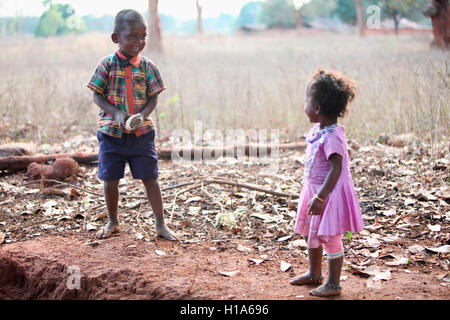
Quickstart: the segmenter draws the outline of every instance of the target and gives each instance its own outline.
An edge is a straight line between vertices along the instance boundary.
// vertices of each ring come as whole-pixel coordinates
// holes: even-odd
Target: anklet
[[[325,285],[333,289],[334,290],[338,291],[336,292],[341,292],[342,290],[342,286],[334,284],[326,283]]]

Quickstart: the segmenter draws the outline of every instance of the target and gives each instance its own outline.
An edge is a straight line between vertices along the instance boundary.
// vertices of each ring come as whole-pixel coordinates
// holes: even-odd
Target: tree
[[[35,37],[44,37],[57,36],[72,33],[81,33],[85,31],[86,27],[83,19],[75,15],[75,10],[68,4],[53,4],[51,0],[44,0],[43,3],[48,8],[41,16],[35,31]]]
[[[336,3],[336,7],[332,14],[333,16],[337,16],[342,22],[354,25],[357,23],[356,8],[355,4],[353,0],[337,0]]]
[[[260,21],[265,24],[269,28],[281,27],[282,28],[294,28],[296,25],[294,13],[292,7],[290,0],[267,0],[261,4]]]
[[[203,32],[202,15],[203,8],[202,7],[199,2],[199,0],[196,0],[197,16],[197,32],[198,34],[202,34]]]
[[[149,48],[158,52],[162,52],[163,48],[159,17],[158,8],[158,0],[148,0],[148,12],[149,34],[151,35]]]
[[[365,36],[366,30],[366,25],[363,6],[362,0],[353,0],[356,8],[357,23],[359,35],[363,37]]]
[[[292,8],[294,12],[294,14],[296,25],[297,28],[301,28],[303,24],[304,12],[304,10],[306,6],[310,1],[311,0],[290,0]]]
[[[261,9],[261,2],[257,1],[253,1],[253,2],[246,3],[241,9],[240,13],[238,17],[237,22],[238,26],[241,27],[247,25],[252,25],[257,23],[258,21],[259,14]]]
[[[399,28],[400,19],[403,17],[408,18],[414,10],[420,8],[420,1],[414,0],[398,0],[394,1],[390,0],[382,0],[380,4],[382,5],[383,13],[392,18],[394,22],[395,30],[396,34],[398,34]]]
[[[432,21],[433,33],[434,38],[431,44],[434,47],[445,49],[450,49],[450,6],[448,0],[432,0],[429,4],[424,11],[424,15],[430,17]]]

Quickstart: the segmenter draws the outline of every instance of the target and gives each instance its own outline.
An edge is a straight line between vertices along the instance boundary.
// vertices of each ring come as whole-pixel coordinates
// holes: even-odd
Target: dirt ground
[[[262,175],[259,171],[267,165],[253,159],[219,159],[210,164],[160,162],[160,177],[168,225],[181,236],[179,242],[171,242],[156,238],[151,209],[146,202],[143,189],[127,175],[121,184],[120,217],[122,232],[112,239],[95,240],[95,232],[106,223],[101,181],[96,178],[96,166],[88,166],[75,181],[57,186],[59,193],[52,192],[26,180],[22,172],[0,176],[0,299],[101,299],[286,300],[324,300],[310,295],[311,286],[293,286],[288,283],[291,278],[308,270],[306,247],[302,237],[293,233],[297,200],[226,185],[202,185],[203,177],[213,177],[262,186],[268,189],[291,193],[300,193],[304,156],[302,150],[281,153],[277,175]],[[366,227],[362,232],[343,238],[346,255],[341,278],[342,294],[332,300],[449,300],[449,256],[450,238],[448,149],[443,148],[442,154],[435,155],[433,162],[421,146],[408,144],[398,147],[378,144],[361,148],[351,142],[352,171]],[[327,265],[324,255],[323,270],[326,279]],[[181,188],[174,188],[184,183],[192,183]]]
[[[173,242],[157,239],[148,242],[135,240],[127,234],[108,240],[89,243],[90,237],[72,236],[65,237],[51,236],[3,246],[0,251],[0,299],[220,299],[252,300],[325,299],[309,296],[310,286],[293,286],[288,283],[293,276],[306,271],[308,266],[306,257],[302,254],[297,256],[286,250],[276,250],[265,255],[267,260],[257,266],[248,259],[260,257],[256,249],[248,253],[237,250],[239,245],[251,248],[251,242],[243,240],[205,241],[194,243]],[[392,269],[392,280],[382,281],[379,288],[367,288],[367,278],[352,274],[344,269],[342,276],[343,291],[341,295],[330,299],[345,300],[378,300],[382,299],[397,300],[448,299],[450,291],[434,273],[425,273],[416,267]],[[70,288],[70,283],[74,267],[80,268],[80,289]],[[291,264],[291,268],[285,272],[280,271],[280,261],[285,261]],[[239,271],[236,275],[226,276],[219,273]],[[326,259],[324,259],[323,269],[326,270]]]

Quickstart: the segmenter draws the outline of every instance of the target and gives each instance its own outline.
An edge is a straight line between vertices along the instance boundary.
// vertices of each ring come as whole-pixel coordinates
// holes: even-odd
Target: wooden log
[[[56,160],[60,158],[71,158],[80,164],[90,164],[94,162],[98,161],[98,153],[78,153],[76,154],[54,154],[44,155],[20,156],[0,157],[0,170],[8,170],[13,171],[27,169],[28,165],[34,162],[41,164]]]
[[[270,156],[275,149],[280,151],[293,150],[304,150],[306,147],[306,143],[302,142],[292,143],[274,145],[264,145],[250,144],[238,146],[226,147],[216,147],[170,148],[166,147],[156,148],[157,153],[160,160],[175,160],[179,159],[188,160],[212,160],[221,157],[233,157],[238,158],[242,156],[252,157],[250,156],[259,157]],[[41,164],[53,161],[59,158],[72,158],[80,164],[93,164],[98,161],[98,153],[77,153],[73,154],[58,154],[23,156],[18,156],[0,157],[0,171],[14,171],[26,169],[30,163],[35,162]]]

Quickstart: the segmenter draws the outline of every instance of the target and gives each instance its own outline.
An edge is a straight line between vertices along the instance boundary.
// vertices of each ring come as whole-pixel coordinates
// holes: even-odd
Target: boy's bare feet
[[[340,295],[342,290],[341,286],[328,283],[326,283],[316,288],[310,292],[310,295],[322,297],[326,297]]]
[[[290,283],[292,285],[296,285],[315,284],[319,284],[323,282],[324,278],[321,276],[316,276],[314,277],[309,275],[311,274],[307,273],[303,275],[302,275],[291,280]]]
[[[158,224],[154,227],[156,227],[156,231],[158,236],[170,241],[177,241],[178,239],[178,235],[167,227],[165,224],[159,225]]]
[[[106,226],[102,228],[96,233],[96,237],[99,239],[104,239],[109,238],[112,234],[120,232],[119,226],[120,225],[109,222],[108,222]]]

